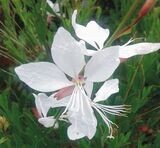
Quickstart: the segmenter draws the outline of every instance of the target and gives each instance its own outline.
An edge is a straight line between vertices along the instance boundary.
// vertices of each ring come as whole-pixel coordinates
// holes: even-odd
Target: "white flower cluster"
[[[46,127],[58,126],[57,123],[56,117],[47,115],[50,108],[54,108],[61,107],[65,108],[62,114],[60,115],[59,120],[63,120],[70,123],[67,132],[69,139],[75,140],[86,136],[90,139],[96,134],[97,120],[94,112],[100,115],[108,127],[109,135],[108,137],[113,138],[113,129],[112,125],[117,125],[108,119],[108,114],[121,116],[125,116],[125,113],[129,111],[128,105],[120,105],[114,106],[104,105],[98,102],[106,100],[113,94],[119,91],[118,83],[119,83],[118,79],[109,79],[119,65],[120,63],[120,58],[128,58],[137,55],[147,54],[155,51],[160,48],[160,43],[142,43],[131,45],[126,44],[122,46],[118,45],[104,48],[104,43],[107,39],[109,35],[109,30],[101,28],[95,21],[91,21],[85,26],[76,23],[76,19],[77,11],[75,10],[72,16],[72,24],[76,34],[80,41],[78,41],[72,37],[70,33],[62,27],[59,28],[54,37],[51,49],[52,56],[54,63],[44,62],[35,62],[21,65],[15,68],[15,70],[20,79],[33,89],[42,92],[37,95],[34,93],[36,107],[40,115],[39,122]],[[103,84],[94,96],[92,93],[94,82],[103,82]],[[86,49],[85,42],[93,46],[96,50]],[[55,92],[50,96],[45,95],[47,92]],[[90,57],[87,62],[85,56]],[[96,97],[92,98],[91,99],[91,95]]]

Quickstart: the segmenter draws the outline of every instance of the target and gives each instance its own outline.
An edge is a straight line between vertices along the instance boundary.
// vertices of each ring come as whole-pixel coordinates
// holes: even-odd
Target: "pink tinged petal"
[[[61,27],[60,27],[55,35],[51,50],[53,59],[54,61],[65,73],[73,78],[75,78],[79,73],[81,71],[85,64],[85,61],[84,56],[81,51],[81,46],[71,35],[68,31]]]
[[[71,95],[73,91],[75,86],[67,86],[69,87],[65,87],[56,92],[54,96],[57,100],[63,99],[63,98]]]
[[[55,125],[55,128],[58,128],[58,123],[54,123],[56,122],[56,119],[54,119],[54,116],[49,116],[51,117],[47,117],[39,118],[38,121],[39,123],[43,125],[43,126],[47,128],[51,127]]]
[[[81,39],[85,41],[94,47],[98,49],[102,49],[103,47],[103,45],[105,41],[108,37],[109,35],[109,31],[108,29],[104,29],[98,25],[95,21],[90,21],[85,28],[84,26],[83,26],[76,23],[77,10],[76,9],[73,13],[72,18],[72,25],[74,29],[77,36]]]
[[[96,82],[100,82],[104,81],[110,77],[116,69],[120,63],[119,56],[119,46],[112,46],[110,47],[105,49],[98,52],[92,56],[92,57],[87,64],[85,68],[85,72],[84,74],[88,81]]]
[[[30,87],[38,91],[47,92],[55,91],[61,88],[72,85],[73,83],[68,80],[65,75],[65,74],[60,71],[54,64],[47,62],[38,62],[34,63],[24,64],[20,66],[15,68],[15,71],[18,76],[19,76],[20,80],[24,82]]]
[[[122,58],[127,58],[137,55],[142,55],[151,53],[156,51],[160,49],[160,43],[137,43],[139,44],[135,44],[126,46],[121,46],[119,50],[119,57]]]
[[[110,97],[111,95],[118,92],[119,90],[119,88],[118,83],[119,83],[118,79],[113,79],[106,81],[101,87],[96,94],[96,96],[93,101],[96,102],[103,101]]]

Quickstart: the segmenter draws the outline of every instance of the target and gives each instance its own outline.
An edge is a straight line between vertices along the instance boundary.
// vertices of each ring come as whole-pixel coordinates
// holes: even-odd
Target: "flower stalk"
[[[138,5],[139,5],[141,1],[139,0],[135,0],[131,7],[124,17],[121,22],[118,26],[114,33],[113,34],[106,43],[105,46],[106,48],[106,46],[110,46],[115,39],[117,38],[117,34],[119,34],[119,32],[123,27],[128,20],[134,13],[133,13],[136,9]]]

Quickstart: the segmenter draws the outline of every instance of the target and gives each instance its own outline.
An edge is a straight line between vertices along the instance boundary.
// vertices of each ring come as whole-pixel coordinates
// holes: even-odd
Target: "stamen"
[[[83,95],[86,95],[83,88],[81,84],[79,84],[76,86],[75,87],[68,103],[65,109],[61,115],[62,117],[69,109],[70,111],[79,112],[79,110],[82,114],[82,115],[86,114],[84,113],[83,104],[84,99],[83,101]]]
[[[129,112],[131,108],[130,107],[129,105],[125,105],[113,106],[109,106],[101,104],[96,103],[97,105],[103,108],[108,109],[119,111],[125,112]]]
[[[106,113],[120,116],[125,116],[126,118],[126,114],[123,113],[126,113],[130,111],[130,108],[126,108],[126,105],[116,106],[111,106],[113,107],[104,105],[101,104],[98,104],[94,103],[98,108],[104,112],[106,112]]]
[[[104,121],[108,127],[109,132],[110,136],[109,134],[108,138],[114,138],[113,135],[113,130],[112,125],[115,125],[118,129],[118,126],[110,120],[107,118],[107,114],[109,114],[121,116],[127,116],[123,113],[129,112],[130,111],[130,107],[129,105],[125,105],[111,106],[104,105],[93,102],[91,104],[93,108],[97,111]]]
[[[93,105],[93,107],[99,114],[102,118],[106,124],[108,128],[110,136],[109,134],[108,138],[114,138],[113,135],[113,131],[112,124],[115,125],[118,129],[118,126],[107,118],[97,107],[96,105]]]

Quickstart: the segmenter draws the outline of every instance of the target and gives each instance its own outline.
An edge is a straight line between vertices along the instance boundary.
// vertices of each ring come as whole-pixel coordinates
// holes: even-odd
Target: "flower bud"
[[[146,0],[146,1],[140,10],[138,14],[138,18],[139,16],[140,18],[145,16],[153,7],[155,4],[157,0]]]

